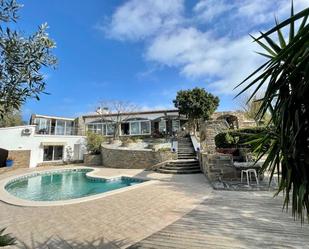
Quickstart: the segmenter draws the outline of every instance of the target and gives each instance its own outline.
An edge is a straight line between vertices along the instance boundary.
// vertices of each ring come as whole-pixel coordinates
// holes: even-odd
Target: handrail
[[[191,141],[193,145],[195,152],[199,152],[200,150],[200,144],[195,136],[196,135],[190,135]]]

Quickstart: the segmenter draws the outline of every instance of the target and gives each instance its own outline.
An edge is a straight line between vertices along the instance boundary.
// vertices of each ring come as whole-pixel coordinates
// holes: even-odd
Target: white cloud
[[[212,20],[213,18],[226,12],[232,9],[234,6],[231,2],[227,2],[223,0],[201,0],[195,5],[193,9],[199,20],[200,19],[206,21]]]
[[[121,40],[145,41],[145,50],[144,57],[146,61],[169,67],[174,67],[187,78],[205,82],[205,87],[211,88],[214,92],[224,94],[235,94],[233,88],[262,63],[263,58],[253,52],[260,50],[248,35],[249,31],[260,31],[256,28],[266,24],[271,27],[273,23],[274,14],[278,15],[281,20],[289,15],[290,7],[290,0],[237,0],[233,1],[223,0],[201,0],[190,10],[185,11],[184,0],[142,0],[130,0],[118,8],[112,16],[108,27],[108,36]],[[295,10],[299,10],[309,5],[308,0],[294,0]],[[192,11],[195,16],[188,17],[188,12]],[[201,22],[206,22],[206,27],[201,28]]]
[[[210,34],[201,32],[194,28],[182,28],[171,33],[162,35],[156,38],[148,48],[145,57],[149,60],[158,62],[167,66],[178,66],[182,74],[189,78],[193,78],[197,80],[201,80],[209,78],[217,78],[218,81],[210,85],[215,92],[231,94],[235,85],[241,81],[262,62],[262,58],[252,52],[256,47],[252,43],[251,38],[247,36],[235,40],[223,39],[214,39]]]
[[[113,15],[110,23],[105,29],[108,36],[119,39],[140,40],[155,35],[159,31],[170,29],[181,22],[184,8],[183,0],[155,0],[157,1],[149,0],[132,0],[127,2],[118,8]]]

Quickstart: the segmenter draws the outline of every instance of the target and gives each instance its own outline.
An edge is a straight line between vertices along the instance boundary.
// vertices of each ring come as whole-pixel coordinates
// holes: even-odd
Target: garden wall
[[[123,168],[142,169],[149,168],[156,164],[169,160],[176,159],[176,154],[169,151],[163,151],[141,150],[133,150],[123,149],[107,148],[102,146],[102,162],[104,167],[117,168]]]
[[[228,127],[226,123],[222,120],[214,120],[212,121],[207,121],[201,125],[200,131],[200,135],[201,151],[210,153],[214,153],[216,148],[215,141],[214,139],[216,135],[224,131],[228,130]]]
[[[102,155],[100,154],[98,155],[84,154],[84,163],[87,167],[89,165],[94,166],[98,166],[102,165]]]
[[[200,165],[203,172],[206,175],[210,181],[218,181],[220,178],[221,180],[228,179],[234,179],[238,178],[238,173],[235,167],[233,167],[232,160],[232,156],[230,155],[218,154],[213,154],[201,153],[200,159],[201,161]]]
[[[29,150],[9,150],[8,157],[8,158],[12,158],[14,160],[14,164],[13,167],[16,168],[29,168],[30,160],[31,151]]]

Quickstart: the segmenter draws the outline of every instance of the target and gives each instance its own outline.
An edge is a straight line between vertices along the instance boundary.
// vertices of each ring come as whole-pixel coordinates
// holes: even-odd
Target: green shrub
[[[158,152],[170,152],[171,150],[171,148],[163,147],[161,148],[160,149],[159,147]]]
[[[266,131],[266,127],[255,127],[253,128],[247,128],[235,130],[231,130],[217,134],[215,137],[215,144],[217,148],[233,148],[238,147],[247,148],[251,148],[251,144],[245,144],[247,143],[251,140],[252,140],[253,135],[255,135]]]
[[[100,154],[101,152],[101,144],[103,143],[104,139],[105,138],[101,135],[96,133],[90,132],[87,133],[87,139],[86,137],[87,143],[87,149],[88,153],[93,154]]]
[[[135,139],[133,139],[130,137],[122,137],[121,140],[122,143],[121,146],[125,147],[132,143],[135,143]]]

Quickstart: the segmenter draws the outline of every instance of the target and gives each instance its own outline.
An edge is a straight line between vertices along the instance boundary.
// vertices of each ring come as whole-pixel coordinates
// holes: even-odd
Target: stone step
[[[183,164],[179,164],[177,162],[173,163],[169,163],[165,165],[169,166],[174,167],[172,166],[179,167],[194,167],[199,166],[199,163],[198,162],[194,163]]]
[[[159,171],[157,172],[168,174],[194,174],[201,173],[201,171],[198,167],[198,169],[185,169],[187,170],[182,169],[178,170],[172,169],[167,169],[161,168],[157,170]]]
[[[167,170],[179,170],[177,171],[182,170],[186,170],[184,171],[191,170],[200,170],[200,169],[199,165],[198,167],[173,167],[165,166],[167,167],[163,167],[162,169]]]
[[[177,155],[194,155],[195,157],[196,153],[194,152],[178,152]]]
[[[175,167],[173,168],[199,168],[199,164],[198,163],[194,164],[187,164],[189,165],[181,164],[171,164],[169,163],[165,165],[161,168],[169,167],[171,168]]]
[[[186,164],[199,163],[199,161],[195,159],[190,159],[186,160],[175,160],[168,163]]]

